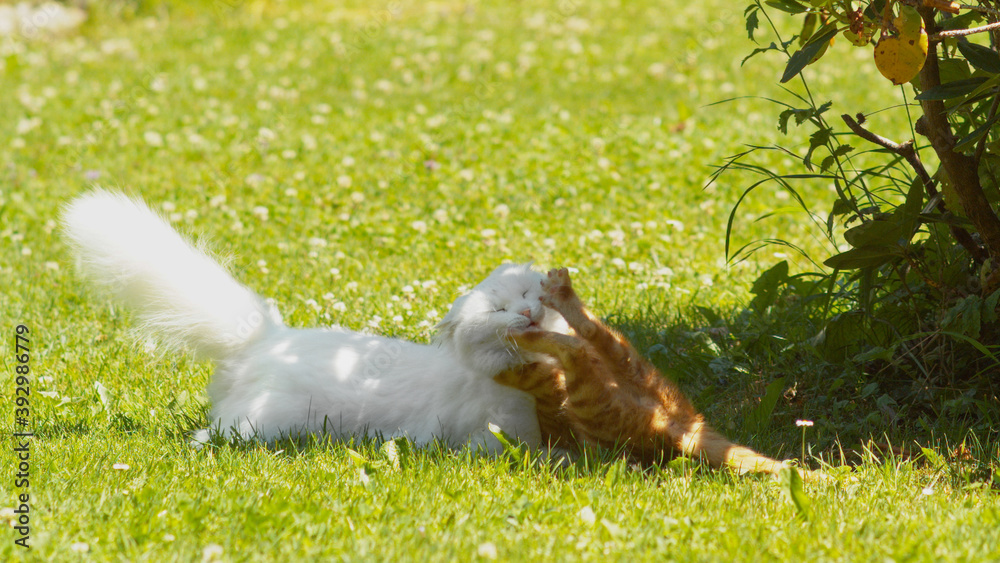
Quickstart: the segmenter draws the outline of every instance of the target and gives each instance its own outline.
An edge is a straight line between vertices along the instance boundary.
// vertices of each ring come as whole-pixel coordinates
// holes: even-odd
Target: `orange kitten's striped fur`
[[[553,357],[557,362],[534,362],[506,371],[495,377],[498,382],[526,391],[534,396],[543,439],[558,447],[570,448],[579,442],[612,448],[623,447],[631,459],[645,463],[658,463],[681,454],[706,460],[714,467],[728,465],[738,470],[776,473],[784,464],[729,441],[710,427],[676,386],[664,377],[621,336],[588,312],[572,288],[567,270],[551,270],[543,284],[542,303],[562,314],[574,333],[570,335],[532,329],[511,330],[507,334],[521,350]]]

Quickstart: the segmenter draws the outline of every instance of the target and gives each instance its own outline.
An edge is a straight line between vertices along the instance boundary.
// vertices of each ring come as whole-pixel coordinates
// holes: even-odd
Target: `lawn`
[[[95,184],[138,193],[183,231],[209,239],[242,282],[275,301],[293,327],[332,324],[425,342],[454,298],[503,261],[534,261],[539,269],[571,265],[582,297],[682,384],[719,429],[773,456],[800,457],[798,418],[817,419],[805,442],[816,451],[833,452],[842,426],[902,443],[919,435],[870,413],[821,411],[804,401],[781,400],[764,424],[747,428],[766,386],[780,375],[789,389],[810,364],[791,370],[777,357],[760,357],[739,370],[704,330],[739,314],[759,273],[785,258],[797,272],[815,267],[785,247],[771,247],[735,263],[725,256],[726,220],[750,179],[733,173],[706,187],[714,167],[749,144],[808,147],[805,137],[777,133],[775,105],[755,97],[788,98],[775,84],[785,61],[770,54],[740,63],[754,47],[745,34],[741,3],[628,1],[340,2],[218,0],[202,3],[96,2],[82,28],[62,34],[0,35],[0,308],[6,340],[2,361],[3,433],[15,433],[15,326],[30,330],[30,486],[16,486],[16,439],[1,453],[0,507],[19,508],[18,494],[30,494],[30,552],[14,544],[17,513],[1,513],[12,528],[0,545],[2,560],[561,560],[997,560],[1000,507],[995,493],[946,459],[868,459],[854,470],[834,470],[829,481],[804,486],[812,507],[802,516],[774,480],[680,467],[644,472],[603,454],[564,468],[514,454],[494,458],[428,449],[393,455],[372,441],[270,449],[248,444],[191,450],[188,435],[208,421],[205,388],[212,366],[156,350],[130,332],[130,314],[98,296],[77,277],[57,224],[62,204]],[[822,258],[834,250],[785,192],[765,185],[737,213],[733,244],[783,238]],[[836,112],[875,111],[902,99],[866,60],[870,53],[855,48],[858,63],[807,68],[811,82],[832,94]],[[800,193],[824,220],[832,187],[803,183]],[[907,123],[879,122],[882,135],[905,139]],[[791,171],[793,160],[764,154],[763,164]]]

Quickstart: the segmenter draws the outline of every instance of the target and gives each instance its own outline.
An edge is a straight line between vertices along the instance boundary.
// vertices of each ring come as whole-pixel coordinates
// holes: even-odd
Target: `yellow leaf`
[[[928,41],[926,33],[921,28],[919,37],[906,39],[890,36],[881,38],[875,46],[874,53],[874,59],[877,67],[882,75],[897,85],[907,83],[917,75],[923,66],[926,58],[928,47]]]
[[[915,8],[908,6],[900,6],[899,15],[892,21],[898,31],[901,39],[916,39],[920,34],[924,32],[922,19]]]
[[[844,37],[855,46],[865,46],[870,42],[871,36],[863,33],[859,34],[848,29],[843,31]]]
[[[799,45],[804,46],[808,41],[815,29],[818,19],[816,13],[809,13],[805,18],[802,30],[799,37]]]

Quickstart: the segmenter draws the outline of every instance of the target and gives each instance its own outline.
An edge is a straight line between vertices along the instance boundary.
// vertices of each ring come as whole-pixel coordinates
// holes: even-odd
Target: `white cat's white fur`
[[[562,317],[540,305],[541,276],[527,265],[505,264],[456,302],[440,324],[436,344],[421,344],[340,329],[297,329],[286,326],[273,306],[238,282],[202,248],[192,245],[142,202],[114,192],[95,190],[69,203],[63,218],[65,232],[85,273],[135,312],[142,328],[172,348],[188,350],[201,359],[212,359],[217,365],[208,390],[212,405],[212,431],[268,441],[310,433],[327,433],[336,437],[352,435],[406,436],[419,446],[436,439],[454,447],[468,444],[494,450],[500,446],[487,427],[491,422],[533,447],[541,442],[532,396],[496,383],[491,376],[523,359],[509,349],[503,337],[506,330],[536,323],[546,330],[566,330]],[[207,440],[208,431],[201,431],[195,440]]]

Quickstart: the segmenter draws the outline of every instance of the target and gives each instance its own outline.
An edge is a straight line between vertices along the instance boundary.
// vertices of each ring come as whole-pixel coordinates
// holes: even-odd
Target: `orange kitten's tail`
[[[728,466],[736,470],[740,473],[751,472],[776,474],[786,464],[762,455],[748,448],[734,444],[703,422],[699,421],[685,429],[679,439],[683,454],[692,457],[705,459],[714,467]]]

